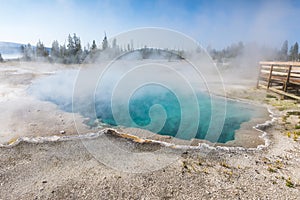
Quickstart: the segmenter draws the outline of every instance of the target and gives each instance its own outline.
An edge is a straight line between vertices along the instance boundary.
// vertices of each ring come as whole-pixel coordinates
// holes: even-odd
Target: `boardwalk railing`
[[[263,61],[259,63],[260,67],[260,69],[257,83],[257,87],[262,87],[282,95],[287,96],[294,99],[300,100],[300,96],[299,92],[300,86],[300,62],[265,62]]]

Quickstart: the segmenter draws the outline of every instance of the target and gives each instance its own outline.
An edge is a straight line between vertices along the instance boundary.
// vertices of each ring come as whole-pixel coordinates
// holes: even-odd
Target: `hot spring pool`
[[[163,135],[167,135],[186,140],[189,140],[194,138],[207,140],[213,142],[225,143],[235,139],[235,134],[236,130],[240,129],[242,123],[248,122],[253,118],[258,118],[262,116],[262,112],[266,110],[250,104],[214,96],[204,92],[196,92],[197,107],[189,103],[191,98],[190,94],[183,92],[184,96],[180,97],[167,88],[156,84],[149,84],[139,88],[131,95],[129,100],[125,101],[121,98],[113,101],[106,95],[98,95],[99,91],[96,91],[95,99],[92,106],[95,110],[96,115],[90,115],[89,109],[84,106],[89,104],[88,99],[83,99],[80,104],[83,107],[77,108],[75,112],[80,112],[83,116],[88,117],[93,121],[97,118],[104,123],[113,126],[138,127]],[[56,104],[62,109],[69,112],[74,112],[72,109],[72,90],[69,89],[73,84],[72,80],[66,79],[66,75],[69,77],[77,74],[74,72],[63,73],[37,80],[27,91],[41,100],[52,102]],[[213,135],[213,137],[208,137],[207,133]],[[57,83],[57,85],[48,83]]]
[[[127,118],[128,116],[125,110],[117,109],[118,121],[117,123],[112,112],[111,102],[104,99],[99,98],[95,106],[98,119],[105,123],[115,126],[121,125],[128,127],[141,127],[161,135],[169,135],[180,139],[189,140],[194,138],[199,139],[206,139],[212,142],[226,143],[228,141],[235,139],[235,131],[240,129],[241,123],[248,122],[253,118],[261,117],[261,108],[250,104],[232,100],[229,100],[221,97],[211,96],[207,93],[203,92],[196,94],[198,102],[199,113],[196,112],[194,106],[185,105],[185,120],[187,123],[183,125],[181,123],[183,117],[182,108],[182,104],[178,99],[175,94],[169,90],[158,85],[151,85],[140,88],[135,93],[129,101],[129,113],[131,120],[122,119],[122,117]],[[218,132],[216,137],[207,137],[209,130],[212,135],[214,130]],[[160,130],[157,132],[156,127],[161,126],[160,121],[166,121]],[[158,105],[165,111],[151,109]],[[214,124],[220,127],[209,127],[214,126],[213,121],[218,123]],[[212,114],[213,110],[217,111],[213,117]],[[154,126],[148,126],[152,122],[154,122]],[[195,116],[197,113],[199,118],[197,120]],[[186,100],[190,97],[189,96],[185,96]],[[214,110],[211,106],[215,106]],[[212,103],[212,98],[214,99]],[[181,129],[180,134],[179,129]]]

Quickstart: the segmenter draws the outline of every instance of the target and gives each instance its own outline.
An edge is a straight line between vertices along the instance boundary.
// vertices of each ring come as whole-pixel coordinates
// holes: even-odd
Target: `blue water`
[[[156,126],[147,127],[152,121],[163,122],[165,117],[163,113],[159,110],[153,112],[151,118],[149,113],[152,106],[159,105],[162,107],[166,115],[166,119],[162,129],[157,132],[158,134],[171,136],[182,139],[189,140],[193,138],[210,140],[212,142],[217,142],[224,143],[233,139],[234,141],[235,131],[239,129],[241,124],[248,121],[252,118],[258,116],[260,112],[258,108],[248,104],[235,101],[227,100],[224,98],[212,96],[204,92],[196,94],[198,102],[197,105],[199,110],[198,114],[195,110],[197,110],[193,106],[185,105],[185,108],[189,114],[185,116],[188,124],[183,125],[183,130],[179,133],[178,133],[181,121],[182,121],[182,107],[184,103],[180,102],[175,94],[171,91],[159,85],[149,85],[141,88],[132,95],[129,101],[129,112],[131,121],[126,120],[116,121],[112,111],[112,104],[110,100],[99,98],[96,102],[96,109],[97,117],[103,122],[114,126],[119,125],[130,127],[138,127],[147,129],[156,133]],[[207,137],[210,126],[213,122],[217,122],[220,121],[225,123],[217,124],[217,126],[221,126],[220,132],[215,133],[213,132],[215,127],[211,127],[211,134],[217,134],[216,137]],[[122,119],[123,114],[125,119],[129,117],[126,112],[126,109],[122,110],[122,105],[117,108],[117,117]],[[212,110],[217,112],[212,119]],[[195,120],[195,114],[197,114],[200,120]],[[191,97],[185,96],[186,100]],[[197,132],[189,132],[195,130]],[[214,105],[214,110],[211,106]]]

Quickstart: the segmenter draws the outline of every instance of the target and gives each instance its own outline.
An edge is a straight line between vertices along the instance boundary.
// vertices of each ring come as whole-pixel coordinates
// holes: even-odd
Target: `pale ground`
[[[10,141],[22,136],[41,136],[46,134],[51,135],[56,135],[63,131],[67,134],[77,134],[72,114],[61,111],[52,103],[40,101],[26,93],[26,90],[31,82],[37,78],[50,75],[58,71],[69,67],[65,67],[58,65],[54,65],[38,63],[22,63],[14,62],[12,63],[4,63],[0,64],[0,111],[1,109],[0,118],[0,143],[7,143]],[[83,132],[87,132],[88,131],[83,124],[78,124],[78,129]],[[77,120],[80,120],[81,116],[75,115],[74,116]]]
[[[158,153],[160,157],[174,161],[166,164],[162,161],[161,166],[154,165],[153,160],[138,159],[134,160],[136,168],[148,169],[143,173],[138,173],[133,169],[125,170],[128,163],[122,160],[122,156],[114,154],[110,155],[112,160],[116,157],[120,158],[121,165],[117,166],[104,165],[101,156],[96,155],[88,145],[102,143],[102,137],[90,140],[78,140],[38,143],[32,143],[22,142],[16,146],[0,148],[0,199],[299,199],[300,189],[300,143],[295,126],[300,121],[297,113],[292,113],[288,117],[280,118],[289,110],[299,110],[298,104],[293,101],[283,101],[272,98],[266,98],[266,92],[261,90],[248,89],[240,83],[238,89],[233,85],[228,85],[227,90],[230,97],[244,99],[261,104],[268,104],[274,107],[274,115],[279,118],[273,122],[274,125],[266,130],[270,145],[266,148],[260,150],[230,149],[210,149],[206,147],[199,149],[184,149],[164,148],[157,144],[138,144],[127,139],[122,139],[115,137],[110,137],[112,147],[108,143],[109,148],[115,148],[114,144],[133,152],[139,152],[152,151]],[[4,143],[13,143],[18,136],[27,136],[54,135],[63,136],[77,133],[73,119],[73,114],[61,111],[53,104],[40,101],[27,95],[25,90],[34,78],[43,77],[67,67],[35,63],[26,64],[12,63],[0,64],[0,140]],[[90,132],[88,128],[81,123],[77,124],[81,132]],[[79,115],[75,115],[76,121],[84,120]],[[158,168],[146,168],[150,165]],[[65,135],[59,132],[66,131]]]

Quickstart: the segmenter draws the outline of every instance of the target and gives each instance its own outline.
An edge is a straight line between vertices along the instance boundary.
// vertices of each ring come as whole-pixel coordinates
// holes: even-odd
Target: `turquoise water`
[[[257,107],[252,105],[240,102],[228,100],[224,98],[212,96],[204,92],[198,92],[196,95],[179,89],[174,92],[163,86],[156,84],[144,85],[133,92],[125,91],[117,96],[113,96],[113,86],[99,89],[99,87],[93,97],[87,94],[88,92],[79,93],[79,99],[74,99],[72,87],[76,76],[76,71],[65,72],[39,80],[28,89],[29,94],[37,97],[38,99],[55,103],[59,108],[68,112],[79,112],[85,117],[90,118],[93,123],[96,117],[103,122],[115,126],[120,125],[128,127],[137,127],[149,130],[162,135],[168,135],[187,140],[194,138],[203,139],[213,142],[218,142],[223,143],[235,139],[235,131],[239,129],[242,123],[249,121],[253,118],[262,116],[261,107]],[[77,104],[72,107],[72,97]],[[130,98],[125,100],[127,94]],[[179,84],[175,89],[180,88]]]
[[[197,108],[189,104],[185,105],[185,102],[179,102],[178,94],[175,94],[171,91],[159,85],[148,85],[137,90],[131,97],[129,101],[129,105],[123,102],[118,104],[115,109],[117,111],[113,114],[112,108],[113,102],[104,98],[99,98],[96,102],[96,109],[97,117],[103,122],[114,126],[119,125],[130,127],[136,127],[143,128],[162,135],[168,135],[182,139],[189,140],[193,138],[204,139],[214,142],[224,143],[234,139],[235,135],[235,131],[239,129],[241,124],[248,121],[252,118],[258,116],[260,112],[258,108],[245,103],[228,100],[218,97],[213,97],[206,93],[200,93],[196,94],[197,102]],[[186,97],[180,98],[187,101],[192,97],[185,93]],[[125,107],[129,107],[129,117]],[[159,130],[156,130],[159,126],[163,127]],[[212,134],[212,137],[208,137],[208,134]],[[216,111],[215,115],[211,114]],[[127,120],[130,116],[131,120]],[[152,127],[148,125],[152,123]]]

